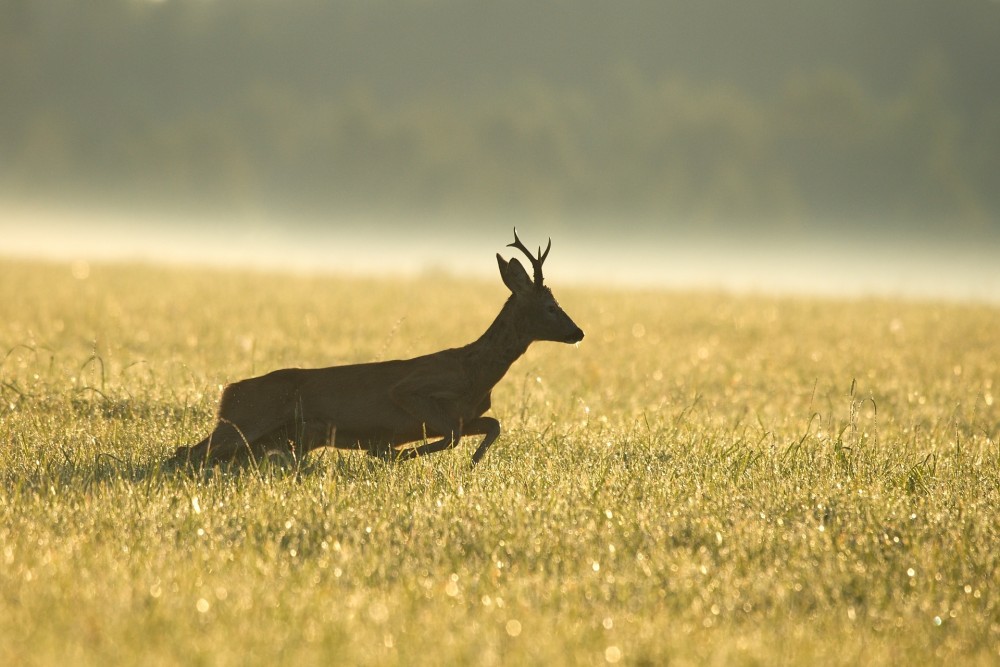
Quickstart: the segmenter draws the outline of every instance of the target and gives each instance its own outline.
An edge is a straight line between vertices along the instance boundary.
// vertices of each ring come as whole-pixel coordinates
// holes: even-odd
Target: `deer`
[[[178,447],[168,462],[173,465],[209,465],[254,460],[278,451],[297,457],[319,447],[367,451],[370,455],[393,461],[408,460],[457,447],[464,436],[484,436],[470,459],[474,468],[502,432],[499,420],[484,414],[491,408],[491,391],[534,341],[548,341],[577,344],[585,334],[560,306],[543,280],[543,265],[551,249],[551,237],[545,250],[532,255],[514,232],[514,241],[507,245],[525,254],[533,270],[533,279],[516,257],[506,260],[497,252],[500,277],[511,294],[488,329],[474,343],[407,359],[380,361],[311,369],[287,368],[227,385],[223,390],[213,431],[196,445]]]

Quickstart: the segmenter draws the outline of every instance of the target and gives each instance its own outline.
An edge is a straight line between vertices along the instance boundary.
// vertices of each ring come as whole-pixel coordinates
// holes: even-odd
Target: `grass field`
[[[356,453],[327,452],[298,461],[197,474],[161,471],[159,463],[175,446],[199,440],[209,428],[222,383],[286,366],[313,366],[410,356],[469,342],[486,328],[507,296],[501,283],[467,284],[442,276],[387,280],[1,261],[0,279],[0,665],[495,664],[997,664],[1000,660],[1000,520],[1000,308],[877,300],[850,302],[644,291],[595,291],[554,286],[556,296],[588,335],[580,347],[536,343],[494,392],[494,412],[506,430],[478,469],[467,466],[474,444],[407,464],[390,464]]]

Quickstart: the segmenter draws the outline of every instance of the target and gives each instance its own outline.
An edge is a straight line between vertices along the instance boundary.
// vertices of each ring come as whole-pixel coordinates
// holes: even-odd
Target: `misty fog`
[[[124,258],[371,273],[434,270],[486,275],[515,223],[535,243],[550,236],[567,280],[850,294],[875,293],[1000,300],[1000,135],[1000,3],[989,0],[846,0],[835,3],[719,0],[485,4],[462,0],[323,2],[316,0],[112,0],[95,4],[65,0],[7,0],[0,10],[0,254],[76,259]]]

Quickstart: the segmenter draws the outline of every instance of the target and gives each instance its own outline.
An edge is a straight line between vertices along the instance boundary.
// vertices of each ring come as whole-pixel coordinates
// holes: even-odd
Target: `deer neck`
[[[514,311],[512,299],[508,299],[498,316],[480,338],[467,347],[469,372],[473,376],[489,390],[502,378],[513,363],[523,355],[532,341],[531,337],[522,331]]]

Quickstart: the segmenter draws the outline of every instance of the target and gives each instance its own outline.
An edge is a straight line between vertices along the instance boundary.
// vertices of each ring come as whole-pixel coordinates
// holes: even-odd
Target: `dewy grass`
[[[210,425],[221,384],[269,370],[411,356],[469,342],[488,325],[505,297],[502,285],[470,284],[443,277],[376,280],[134,267],[73,267],[6,261],[0,272],[0,664],[373,664],[797,664],[996,663],[1000,658],[1000,605],[996,593],[1000,537],[1000,312],[996,308],[880,300],[852,302],[639,291],[559,290],[562,303],[589,336],[579,349],[538,343],[516,364],[494,393],[494,411],[505,430],[478,469],[468,470],[471,440],[457,450],[403,464],[388,464],[357,453],[321,452],[299,460],[266,460],[257,467],[170,473],[158,465],[177,445],[195,442]]]

